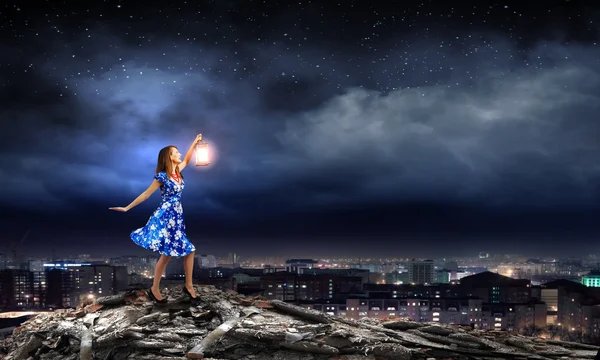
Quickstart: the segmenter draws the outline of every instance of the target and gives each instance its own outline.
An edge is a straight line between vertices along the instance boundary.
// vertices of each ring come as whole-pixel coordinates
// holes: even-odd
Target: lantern
[[[206,166],[210,164],[209,155],[208,144],[202,140],[199,140],[196,146],[195,159],[195,165],[198,166]]]

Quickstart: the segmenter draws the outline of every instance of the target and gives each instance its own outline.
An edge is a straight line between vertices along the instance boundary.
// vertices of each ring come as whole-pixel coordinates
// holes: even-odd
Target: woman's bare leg
[[[164,273],[167,265],[171,257],[166,255],[162,255],[157,262],[155,269],[153,283],[151,290],[153,294],[159,301],[163,299],[160,293],[160,283],[162,276]]]
[[[184,256],[184,260],[185,282],[185,286],[190,293],[191,294],[195,297],[195,291],[193,285],[193,275],[194,259],[195,251],[189,254]]]

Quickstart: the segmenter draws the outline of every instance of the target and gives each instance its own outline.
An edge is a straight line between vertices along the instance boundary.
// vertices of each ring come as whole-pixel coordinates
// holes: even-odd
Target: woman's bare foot
[[[186,283],[185,288],[190,296],[194,299],[196,298],[196,296],[195,289],[193,285],[187,285]]]

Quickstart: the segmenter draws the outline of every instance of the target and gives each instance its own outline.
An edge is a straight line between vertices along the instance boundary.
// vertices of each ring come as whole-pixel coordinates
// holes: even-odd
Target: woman
[[[161,296],[159,285],[167,264],[172,256],[184,256],[185,283],[184,292],[194,299],[196,298],[192,277],[194,261],[195,247],[188,239],[186,235],[181,198],[181,194],[185,185],[181,172],[191,160],[196,144],[203,138],[200,133],[190,147],[183,160],[176,146],[168,146],[160,150],[154,180],[148,188],[126,207],[111,207],[110,210],[126,212],[146,200],[160,187],[162,198],[161,204],[154,212],[145,226],[132,232],[130,236],[135,243],[147,249],[152,250],[161,254],[155,268],[153,284],[147,291],[149,295],[155,302],[166,303],[166,299]]]

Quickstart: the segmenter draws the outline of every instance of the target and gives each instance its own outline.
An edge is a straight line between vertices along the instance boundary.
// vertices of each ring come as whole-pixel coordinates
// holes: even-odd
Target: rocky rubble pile
[[[594,346],[530,338],[498,331],[479,331],[464,327],[419,323],[406,320],[380,321],[369,319],[357,321],[335,317],[278,301],[267,301],[259,297],[245,297],[233,292],[222,292],[211,286],[197,286],[198,299],[194,301],[182,292],[182,287],[163,290],[163,296],[168,298],[168,304],[156,304],[148,300],[146,293],[142,290],[101,298],[76,310],[61,310],[33,318],[15,330],[13,336],[0,343],[0,360],[93,360],[126,359],[149,360],[168,360],[192,358],[216,359],[293,360],[307,359],[316,360],[435,359],[593,359],[600,348]]]

